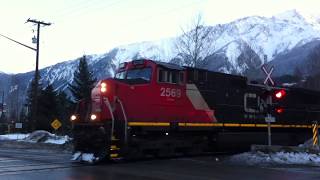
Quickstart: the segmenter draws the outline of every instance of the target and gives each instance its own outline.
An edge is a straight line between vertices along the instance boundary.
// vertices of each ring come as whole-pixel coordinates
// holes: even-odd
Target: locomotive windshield
[[[118,79],[125,79],[126,71],[124,71],[116,73],[115,78]]]
[[[123,80],[126,82],[133,84],[146,83],[150,82],[151,78],[152,70],[150,67],[148,67],[144,68],[130,69],[126,71],[118,72],[115,76],[116,79]]]

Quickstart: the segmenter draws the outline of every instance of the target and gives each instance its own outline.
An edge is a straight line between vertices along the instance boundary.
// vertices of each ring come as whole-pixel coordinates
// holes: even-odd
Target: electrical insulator
[[[35,44],[37,43],[37,38],[34,36],[32,39],[32,43]]]

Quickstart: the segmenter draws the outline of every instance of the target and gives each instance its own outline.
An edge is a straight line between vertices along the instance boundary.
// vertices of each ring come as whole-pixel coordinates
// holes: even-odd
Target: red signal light
[[[286,91],[284,90],[279,90],[281,91],[277,91],[275,94],[275,96],[277,99],[281,99],[286,95]]]
[[[276,108],[276,112],[279,114],[283,113],[284,111],[284,109],[282,108]]]

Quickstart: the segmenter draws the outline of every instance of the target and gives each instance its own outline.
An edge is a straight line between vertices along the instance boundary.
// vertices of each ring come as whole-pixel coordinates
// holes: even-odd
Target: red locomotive
[[[145,155],[170,156],[178,153],[185,154],[193,154],[205,151],[213,152],[219,148],[228,146],[232,148],[255,143],[267,143],[265,116],[270,112],[276,118],[276,122],[272,123],[274,137],[278,137],[273,141],[278,144],[289,144],[300,143],[307,139],[311,122],[319,119],[320,101],[319,93],[300,89],[275,87],[270,90],[261,85],[248,83],[245,77],[213,72],[206,70],[180,66],[173,64],[143,59],[124,63],[120,65],[115,77],[99,81],[93,90],[90,101],[79,102],[76,114],[72,116],[75,151],[90,152],[101,158],[138,158]],[[268,104],[266,99],[270,93],[273,94],[272,104]]]

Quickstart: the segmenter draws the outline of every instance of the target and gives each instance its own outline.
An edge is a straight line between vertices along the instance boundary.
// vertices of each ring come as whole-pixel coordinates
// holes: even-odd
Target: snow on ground
[[[302,144],[298,145],[300,147],[309,148],[313,147],[313,139],[312,138],[306,141]]]
[[[70,141],[70,139],[67,135],[65,136],[56,136],[56,134],[54,138],[50,138],[45,141],[44,142],[44,143],[59,144],[64,144],[69,141]]]
[[[59,136],[43,130],[37,130],[39,131],[35,131],[29,134],[12,134],[0,135],[0,140],[7,140],[22,141],[36,143],[42,142],[43,143],[60,144],[64,144],[72,139],[68,136]]]
[[[94,162],[99,160],[99,158],[94,156],[94,154],[90,153],[86,153],[76,152],[75,154],[74,152],[72,159],[70,160],[75,161],[82,161],[90,163],[94,163]]]
[[[320,166],[320,154],[311,154],[304,152],[294,153],[296,152],[280,152],[267,154],[260,152],[248,152],[240,154],[239,154],[232,156],[229,160],[234,163],[239,163],[249,165],[262,165],[260,164],[267,165],[307,165]]]
[[[296,85],[298,83],[283,83],[282,86],[287,87],[291,87]]]
[[[16,134],[12,134],[0,135],[0,140],[21,140],[27,137],[29,134],[22,134],[18,133]]]

